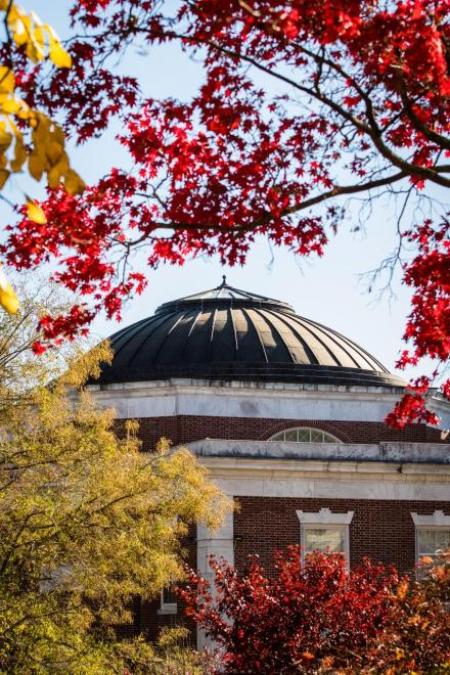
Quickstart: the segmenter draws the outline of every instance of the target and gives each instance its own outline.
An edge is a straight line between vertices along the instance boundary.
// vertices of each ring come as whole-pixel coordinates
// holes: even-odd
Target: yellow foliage
[[[89,354],[74,358],[69,372],[46,387],[38,387],[22,403],[16,399],[0,408],[0,499],[1,527],[0,548],[0,672],[12,675],[55,673],[78,675],[121,675],[127,671],[137,673],[196,672],[186,660],[186,670],[173,670],[174,638],[181,634],[166,635],[157,652],[143,642],[118,644],[110,627],[131,620],[129,608],[135,596],[157,598],[161,588],[175,582],[183,576],[180,537],[197,519],[215,527],[231,504],[208,479],[206,472],[187,450],[169,450],[163,453],[141,453],[136,436],[136,424],[130,424],[127,437],[121,440],[114,434],[112,412],[97,410],[89,393],[72,391],[98,372],[99,359],[108,359],[110,348],[105,344]],[[176,660],[191,658],[180,646]]]
[[[61,127],[42,112],[29,107],[16,93],[16,82],[13,69],[5,65],[0,66],[0,189],[5,184],[11,174],[21,171],[27,159],[29,174],[39,182],[45,173],[50,188],[62,185],[71,194],[80,193],[84,188],[83,180],[71,167],[65,148],[65,138]],[[25,49],[26,56],[34,63],[44,60],[47,56],[57,68],[70,68],[72,64],[71,56],[64,48],[52,27],[41,22],[34,12],[26,13],[17,3],[1,0],[0,5],[0,12],[4,12],[9,35],[14,44]],[[17,127],[16,120],[23,120],[26,124],[25,132]],[[27,139],[31,136],[31,144]]]
[[[10,314],[16,314],[19,308],[19,302],[17,297],[11,285],[8,281],[2,269],[0,267],[0,306],[6,311]]]
[[[39,182],[45,174],[49,187],[54,188],[61,186],[70,194],[77,194],[84,190],[84,181],[71,167],[65,147],[65,137],[62,129],[44,113],[28,106],[16,93],[16,79],[12,66],[0,64],[0,189],[2,189],[12,174],[21,172],[26,164],[30,175]],[[44,60],[47,56],[57,68],[70,68],[72,64],[71,56],[64,48],[52,27],[43,23],[34,12],[28,13],[12,0],[0,0],[0,13],[4,14],[3,21],[6,26],[9,39],[15,45],[24,49],[27,57],[34,63]],[[19,305],[15,294],[8,281],[0,284],[0,306],[11,314],[17,312]],[[47,223],[45,213],[37,204],[27,198],[26,212],[29,219],[42,225]]]
[[[49,51],[50,58],[55,66],[59,68],[70,68],[72,65],[72,60],[70,55],[62,46],[58,40],[53,40],[50,44]]]
[[[46,224],[47,220],[45,213],[41,207],[36,203],[28,200],[27,205],[27,217],[34,222],[41,224]]]
[[[407,594],[409,589],[409,585],[408,581],[405,579],[400,582],[400,583],[397,590],[397,597],[400,601],[404,600]]]

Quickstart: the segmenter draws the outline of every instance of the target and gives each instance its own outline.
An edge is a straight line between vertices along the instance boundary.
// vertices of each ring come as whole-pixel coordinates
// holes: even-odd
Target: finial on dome
[[[222,275],[222,286],[225,286],[226,284],[226,275],[224,275],[226,274]]]

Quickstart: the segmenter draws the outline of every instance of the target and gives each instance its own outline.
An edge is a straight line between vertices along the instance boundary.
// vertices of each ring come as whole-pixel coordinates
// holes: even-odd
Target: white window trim
[[[305,534],[307,529],[316,528],[320,526],[338,529],[343,532],[344,548],[344,555],[347,565],[349,565],[350,559],[350,536],[349,527],[352,521],[354,515],[354,511],[350,511],[343,513],[333,513],[329,508],[322,508],[317,512],[305,512],[300,510],[296,511],[298,517],[300,522],[300,538],[302,557],[304,560],[305,548]]]
[[[160,607],[157,612],[158,615],[173,615],[177,614],[178,606],[176,602],[172,603],[164,603],[164,590],[161,590],[160,597]]]
[[[419,551],[419,534],[420,530],[450,530],[450,516],[445,515],[442,510],[436,510],[430,515],[423,515],[415,512],[411,512],[411,516],[415,526],[415,556],[416,564],[419,564],[421,555]]]
[[[446,516],[442,510],[435,510],[433,514],[429,515],[422,515],[415,512],[411,512],[412,519],[416,527],[422,527],[428,529],[435,527],[440,528],[450,528],[450,515]]]

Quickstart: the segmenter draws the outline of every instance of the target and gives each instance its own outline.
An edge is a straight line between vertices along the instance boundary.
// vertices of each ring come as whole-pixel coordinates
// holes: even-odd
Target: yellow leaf
[[[64,152],[60,160],[60,161],[50,168],[47,178],[49,187],[54,188],[58,187],[61,182],[61,178],[65,176],[68,170],[69,166],[67,155]]]
[[[36,63],[43,60],[45,58],[45,54],[43,50],[38,43],[33,40],[27,41],[26,53],[30,60]]]
[[[38,152],[34,151],[30,156],[28,162],[28,168],[31,175],[35,180],[40,181],[42,177],[45,167],[45,158]]]
[[[12,287],[8,281],[3,271],[0,268],[0,304],[7,313],[11,314],[16,314],[19,308],[19,302],[17,297]]]
[[[28,200],[27,205],[27,217],[34,222],[38,224],[47,224],[47,219],[43,209],[36,203]]]
[[[25,14],[10,22],[10,26],[12,30],[14,42],[19,46],[26,44],[28,41],[29,30],[31,29],[31,23],[29,19]]]
[[[5,169],[0,169],[0,189],[3,188],[10,175],[10,171],[9,171]]]
[[[37,43],[40,47],[43,50],[45,46],[45,41],[44,26],[40,25],[37,25],[34,31],[34,38]]]
[[[69,53],[64,49],[59,41],[51,41],[49,48],[49,55],[51,60],[56,67],[61,68],[71,68],[72,64],[72,59]]]
[[[80,194],[85,189],[85,184],[81,177],[73,170],[69,169],[66,174],[64,184],[65,188],[68,193],[72,195],[76,194]]]
[[[12,134],[8,132],[3,128],[0,127],[0,151],[4,151],[9,147],[11,143],[13,138]]]
[[[9,114],[15,114],[22,110],[25,104],[19,98],[13,97],[15,98],[9,98],[2,102],[1,107],[3,112]]]
[[[15,86],[15,77],[13,71],[9,68],[5,66],[0,66],[0,93],[13,93]]]
[[[64,147],[59,143],[54,141],[50,141],[48,145],[45,148],[45,152],[50,164],[50,165],[54,166],[60,161],[64,153]]]
[[[23,165],[27,158],[27,151],[24,143],[22,137],[16,137],[15,150],[14,158],[11,162],[11,168],[14,173],[20,171]]]

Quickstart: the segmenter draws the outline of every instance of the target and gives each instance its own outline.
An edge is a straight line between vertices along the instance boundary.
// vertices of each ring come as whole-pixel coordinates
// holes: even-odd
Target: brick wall
[[[331,499],[263,498],[239,498],[241,509],[235,516],[235,563],[242,568],[249,553],[258,553],[267,569],[271,569],[273,550],[300,541],[300,526],[295,510],[316,511],[325,506],[336,512],[356,511],[350,529],[351,564],[355,564],[365,555],[382,562],[393,563],[402,571],[412,568],[415,561],[415,545],[414,526],[410,515],[411,511],[428,514],[439,508],[450,514],[448,505],[436,502],[409,502]],[[205,438],[266,440],[277,432],[292,426],[308,426],[322,428],[347,443],[376,443],[382,441],[425,442],[441,442],[440,431],[421,425],[414,425],[401,432],[391,429],[381,422],[357,422],[286,419],[236,418],[182,415],[169,417],[144,418],[140,420],[140,434],[145,452],[152,450],[163,435],[176,444],[187,443]],[[123,630],[128,635],[143,632],[153,641],[163,626],[187,623],[180,610],[176,616],[158,615],[159,601],[136,602],[134,625]],[[186,544],[187,557],[191,566],[196,566],[196,540],[193,532]]]
[[[174,444],[187,443],[204,438],[266,440],[277,432],[292,426],[305,426],[318,427],[333,434],[344,442],[351,443],[374,443],[382,441],[417,442],[441,442],[440,431],[423,425],[413,425],[402,431],[392,429],[380,422],[314,421],[316,420],[248,418],[236,418],[205,416],[185,416],[181,416],[146,418],[140,419],[140,435],[143,441],[143,450],[151,450],[162,436],[169,438]]]
[[[295,511],[315,512],[327,507],[333,512],[355,511],[350,528],[350,561],[352,566],[357,565],[366,555],[376,562],[392,563],[402,572],[409,571],[415,566],[415,530],[411,512],[428,515],[439,509],[450,516],[450,504],[446,502],[433,502],[415,501],[288,498],[240,497],[237,501],[240,509],[234,514],[235,563],[238,568],[243,569],[249,555],[257,553],[268,572],[273,571],[273,551],[283,549],[290,544],[300,544],[300,523]],[[122,628],[121,634],[129,636],[143,632],[150,640],[154,640],[163,626],[185,625],[190,629],[192,644],[196,643],[193,624],[185,619],[181,607],[176,615],[158,615],[159,599],[152,601],[136,602],[133,625]],[[185,558],[191,566],[196,567],[196,535],[194,529],[184,543]]]
[[[300,544],[300,523],[295,510],[316,512],[323,508],[328,508],[333,512],[343,513],[349,511],[355,511],[350,528],[350,561],[353,566],[359,563],[364,556],[369,556],[374,562],[394,563],[400,571],[408,571],[415,565],[415,530],[411,512],[429,515],[439,509],[450,516],[450,504],[446,502],[412,501],[292,498],[241,497],[237,500],[241,509],[234,515],[235,562],[238,567],[243,568],[248,555],[257,553],[268,570],[272,569],[273,550],[285,548],[288,544]]]

